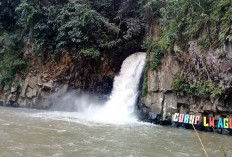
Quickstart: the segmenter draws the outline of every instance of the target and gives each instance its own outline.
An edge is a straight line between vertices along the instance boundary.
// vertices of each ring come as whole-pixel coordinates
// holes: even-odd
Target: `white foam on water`
[[[88,110],[85,111],[85,114],[93,120],[101,122],[133,122],[137,121],[137,118],[135,114],[135,104],[136,104],[139,92],[138,89],[139,82],[142,74],[145,62],[146,54],[144,53],[135,53],[125,59],[122,65],[119,75],[114,78],[113,90],[109,99],[104,106],[97,109],[96,108],[95,106],[89,106]]]
[[[89,95],[77,96],[73,94],[69,94],[62,98],[62,100],[57,102],[53,102],[54,104],[53,110],[57,110],[59,111],[37,113],[33,115],[34,117],[53,118],[60,120],[64,120],[80,122],[80,120],[88,121],[105,123],[109,124],[113,123],[120,124],[128,123],[137,122],[137,118],[135,112],[135,108],[138,97],[139,91],[138,87],[141,77],[145,63],[146,53],[135,53],[125,59],[121,67],[120,73],[114,78],[113,89],[108,101],[103,104],[97,102],[95,98]],[[67,111],[75,111],[73,112],[65,112]]]

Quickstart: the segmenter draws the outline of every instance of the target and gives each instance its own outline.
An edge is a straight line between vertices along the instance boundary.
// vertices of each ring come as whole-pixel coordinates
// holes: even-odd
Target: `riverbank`
[[[156,114],[156,113],[151,112],[146,106],[139,106],[138,112],[139,118],[141,121],[150,123],[163,126],[168,126],[174,128],[180,128],[190,130],[194,130],[193,125],[195,126],[196,130],[204,132],[212,132],[224,135],[228,135],[232,136],[232,129],[229,128],[231,124],[230,125],[230,121],[228,121],[228,128],[223,128],[224,124],[222,120],[223,118],[214,119],[214,127],[208,126],[204,126],[207,124],[203,124],[209,122],[210,121],[206,120],[204,121],[203,117],[199,116],[201,114],[198,114],[198,119],[195,123],[194,121],[193,124],[187,123],[186,123],[183,118],[183,121],[179,122],[179,119],[177,120],[174,119],[175,114],[173,114],[171,119],[163,121],[161,120],[161,116]],[[218,124],[221,119],[220,125]],[[220,126],[222,127],[217,127]]]

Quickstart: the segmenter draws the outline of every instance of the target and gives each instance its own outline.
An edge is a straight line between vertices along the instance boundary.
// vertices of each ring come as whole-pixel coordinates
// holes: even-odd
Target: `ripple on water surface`
[[[17,156],[28,157],[51,157],[55,156],[60,157],[100,157],[104,156],[121,157],[125,157],[129,156],[136,157],[167,157],[171,156],[176,157],[198,157],[205,156],[194,131],[158,126],[145,123],[136,122],[132,123],[116,124],[102,123],[85,120],[77,113],[40,111],[36,110],[23,109],[5,108],[1,107],[0,112],[0,157],[7,157]],[[231,148],[232,140],[231,136],[224,136],[211,133],[199,132],[203,142],[210,157],[218,157],[223,156],[217,142],[217,136],[220,139],[228,156],[232,155]]]

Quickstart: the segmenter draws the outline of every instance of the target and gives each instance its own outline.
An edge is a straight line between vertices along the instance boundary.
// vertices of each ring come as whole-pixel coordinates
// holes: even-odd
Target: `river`
[[[29,109],[11,108],[0,107],[0,157],[189,157],[199,157],[204,156],[203,150],[194,131],[190,130],[179,129],[154,125],[148,123],[138,122],[135,112],[135,107],[139,93],[138,86],[142,73],[145,61],[146,53],[137,53],[128,57],[123,63],[120,73],[115,77],[113,89],[108,101],[103,103],[98,101],[88,94],[82,95],[68,94],[63,97],[58,99],[57,101],[53,100],[53,107],[46,111]],[[232,136],[224,136],[212,133],[199,132],[203,142],[210,157],[223,157],[218,141],[220,140],[229,157],[232,153],[231,147],[232,141]]]
[[[73,112],[39,111],[41,110],[38,110],[10,108],[0,107],[0,156],[3,157],[106,157],[186,157],[184,156],[199,157],[204,156],[204,153],[194,131],[153,125],[146,123],[137,122],[125,124],[115,124],[99,123],[91,121],[87,121],[79,117],[79,113]],[[232,142],[232,136],[224,136],[212,133],[198,132],[203,142],[210,157],[224,157],[218,144],[218,138],[219,138],[228,156],[231,156],[232,152],[231,148]]]

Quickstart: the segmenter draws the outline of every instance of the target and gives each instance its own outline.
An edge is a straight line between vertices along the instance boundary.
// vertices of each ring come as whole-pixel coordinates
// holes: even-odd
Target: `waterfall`
[[[138,88],[142,73],[143,69],[145,63],[146,53],[139,52],[132,55],[125,59],[121,67],[120,73],[114,78],[113,89],[108,101],[103,103],[102,102],[98,103],[95,97],[87,94],[86,95],[76,96],[73,94],[68,94],[60,100],[53,102],[55,104],[52,109],[58,111],[77,111],[76,116],[83,119],[88,120],[100,122],[110,123],[119,122],[121,123],[135,121],[137,120],[135,112],[135,106],[138,98],[139,90]]]
[[[135,109],[135,104],[136,104],[139,92],[138,89],[139,82],[143,71],[143,69],[145,62],[146,54],[144,53],[135,53],[125,59],[121,67],[121,71],[120,72],[114,79],[113,89],[110,97],[108,101],[103,107],[93,114],[93,119],[99,121],[120,122],[132,121],[136,120]]]

